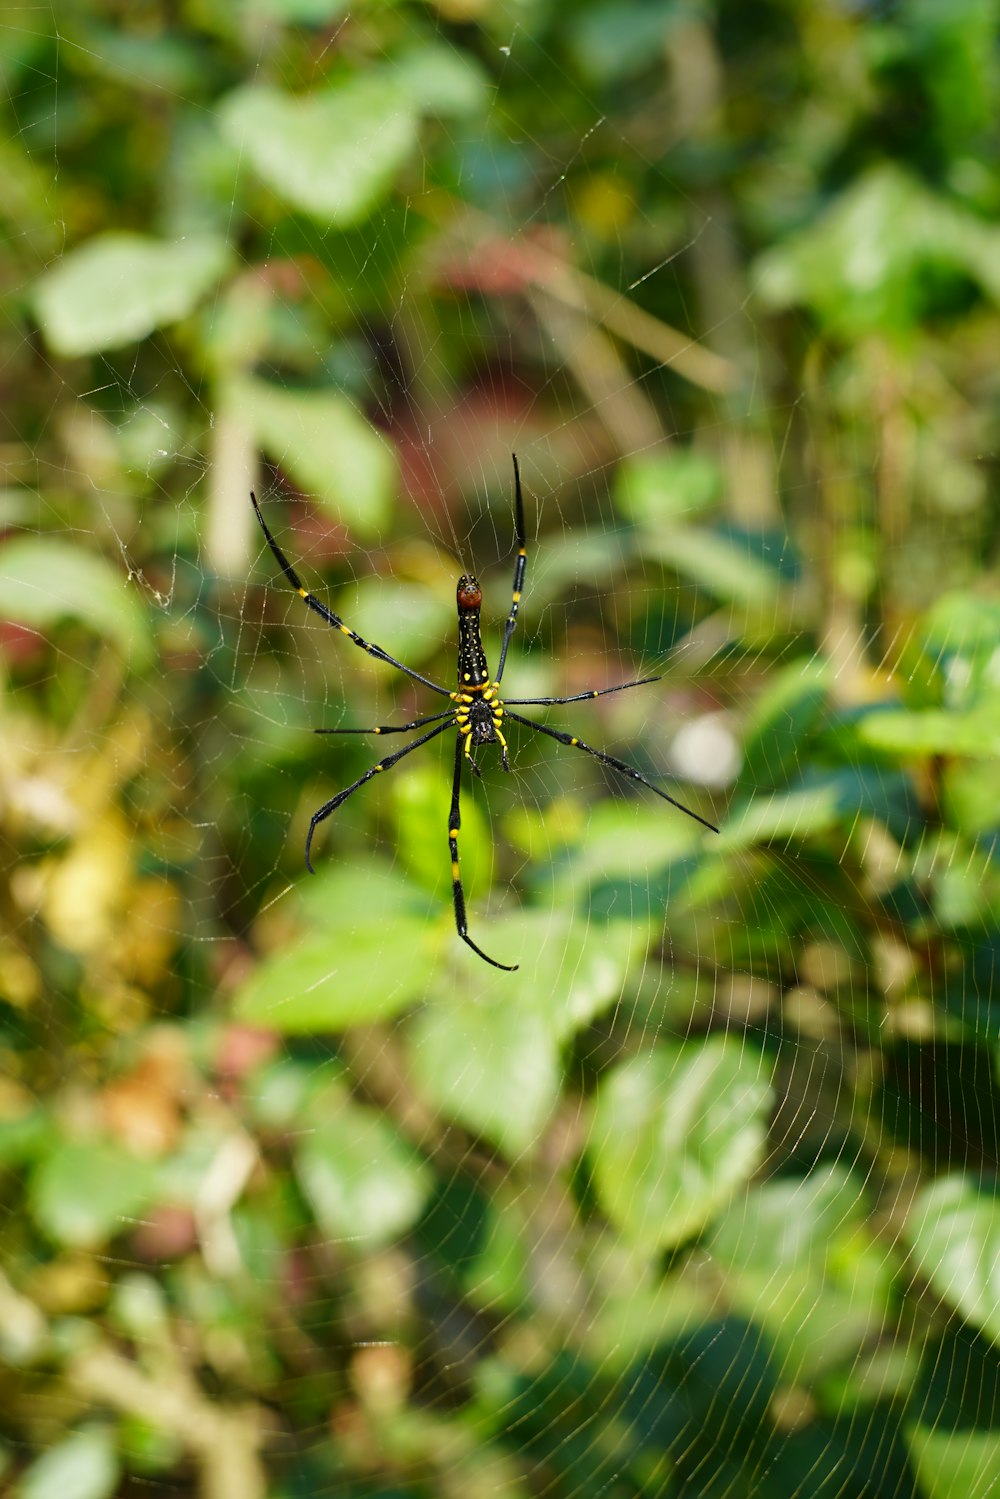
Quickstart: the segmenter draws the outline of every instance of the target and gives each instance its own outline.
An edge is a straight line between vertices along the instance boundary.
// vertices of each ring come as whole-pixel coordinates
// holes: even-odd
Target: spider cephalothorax
[[[501,765],[506,772],[510,770],[507,742],[500,728],[505,715],[504,706],[498,695],[497,686],[487,681],[484,686],[474,692],[465,691],[452,694],[456,702],[455,723],[464,740],[465,754],[474,773],[482,774],[471,753],[472,746],[498,742],[501,747]]]
[[[520,477],[515,455],[515,521],[517,548],[511,606],[505,625],[496,677],[491,680],[480,634],[481,587],[475,578],[464,574],[458,581],[456,597],[459,633],[457,690],[451,691],[403,664],[376,645],[364,640],[304,587],[273,537],[252,494],[251,498],[265,538],[286,577],[307,606],[361,649],[452,701],[449,709],[403,724],[378,726],[371,729],[317,729],[316,733],[402,733],[433,723],[431,730],[382,760],[318,809],[312,816],[306,840],[306,866],[312,872],[311,847],[316,830],[347,798],[377,774],[388,770],[406,755],[452,727],[457,731],[449,832],[454,913],[458,935],[478,956],[496,968],[513,971],[516,965],[504,965],[491,958],[469,937],[465,900],[458,859],[458,837],[461,825],[460,794],[463,762],[477,775],[482,774],[471,752],[475,746],[499,743],[503,770],[510,770],[508,747],[501,727],[507,719],[589,754],[619,774],[643,785],[712,831],[719,831],[713,824],[660,789],[632,766],[565,733],[512,712],[509,704],[544,706],[572,703],[624,690],[657,680],[654,676],[560,698],[500,700],[500,686],[510,641],[516,624],[526,565],[526,538]]]

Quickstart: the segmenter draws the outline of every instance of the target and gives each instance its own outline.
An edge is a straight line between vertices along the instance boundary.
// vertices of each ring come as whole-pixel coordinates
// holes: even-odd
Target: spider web
[[[836,362],[795,382],[721,192],[673,171],[645,52],[666,52],[673,150],[716,151],[710,108],[741,110],[706,26],[665,6],[612,11],[584,8],[559,31],[502,8],[469,42],[464,11],[317,12],[314,47],[274,41],[278,8],[246,10],[229,88],[271,79],[306,93],[346,61],[362,77],[431,46],[450,105],[429,115],[401,180],[351,227],[333,229],[266,178],[253,129],[238,144],[230,95],[202,96],[177,58],[150,86],[138,31],[96,6],[73,24],[33,10],[10,26],[26,203],[44,174],[58,229],[29,216],[6,264],[16,298],[31,305],[38,270],[87,237],[87,208],[58,187],[81,169],[81,78],[122,97],[140,84],[182,118],[150,200],[94,215],[101,224],[223,234],[230,263],[181,323],[91,358],[58,357],[15,312],[4,336],[11,369],[38,366],[16,411],[6,522],[48,552],[15,554],[7,594],[9,835],[28,857],[9,885],[12,941],[2,952],[11,1089],[3,1124],[22,1129],[30,1093],[54,1132],[11,1147],[28,1190],[4,1283],[21,1321],[0,1352],[29,1376],[3,1437],[45,1495],[44,1449],[96,1466],[95,1494],[137,1481],[219,1495],[901,1495],[991,1491],[997,1333],[989,1197],[974,1182],[996,1162],[990,1051],[992,817],[950,828],[929,807],[975,803],[984,778],[927,754],[914,772],[889,720],[896,705],[974,714],[995,675],[995,640],[959,605],[918,618],[968,567],[944,508],[927,499],[887,520],[888,559],[874,587],[868,535],[842,497],[870,476],[831,414],[852,401]],[[454,932],[447,846],[451,732],[359,790],[317,834],[313,880],[301,866],[308,817],[398,742],[311,732],[406,721],[439,708],[435,696],[336,637],[290,590],[254,527],[249,488],[302,582],[365,638],[450,688],[455,670],[454,578],[469,570],[484,584],[484,645],[495,666],[514,570],[511,452],[524,475],[529,569],[502,689],[513,698],[573,694],[656,673],[659,682],[591,703],[522,711],[623,759],[723,828],[719,838],[585,756],[511,725],[511,774],[484,749],[481,780],[464,778],[460,850],[472,938],[518,974],[495,973],[462,948]],[[95,574],[87,609],[44,604],[56,543],[109,561],[129,592],[124,615]],[[883,382],[879,494],[899,494],[891,475],[896,360],[873,351]],[[66,1177],[103,1181],[84,1227]],[[215,12],[184,24],[230,49],[233,35]],[[348,483],[316,433],[325,420],[350,458]],[[67,1384],[80,1414],[56,1422],[43,1408]],[[963,541],[982,523],[970,490]],[[84,1317],[96,1341],[71,1357]]]

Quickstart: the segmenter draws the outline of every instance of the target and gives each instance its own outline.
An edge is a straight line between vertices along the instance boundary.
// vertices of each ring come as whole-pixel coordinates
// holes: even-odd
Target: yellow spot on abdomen
[[[452,875],[453,881],[457,882],[460,877],[459,865],[457,861],[452,861]]]
[[[449,829],[449,839],[457,839],[459,831],[456,827],[455,829]]]
[[[299,587],[297,591],[299,596],[304,599],[308,598],[308,592],[304,587]]]
[[[521,596],[521,592],[515,591],[512,597],[515,604],[520,602]]]

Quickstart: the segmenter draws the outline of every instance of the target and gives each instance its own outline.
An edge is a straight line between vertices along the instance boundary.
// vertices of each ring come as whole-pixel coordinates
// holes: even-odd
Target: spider
[[[512,705],[545,707],[583,701],[645,685],[659,679],[656,675],[570,696],[501,700],[500,685],[511,639],[516,626],[527,560],[525,521],[518,460],[514,454],[514,508],[517,554],[514,570],[511,607],[505,625],[496,677],[490,675],[480,633],[481,588],[476,578],[465,574],[458,579],[456,594],[458,618],[458,687],[453,692],[395,659],[378,645],[366,641],[306,589],[270,532],[253,492],[250,496],[266,541],[286,578],[307,606],[366,653],[388,664],[450,701],[449,709],[402,724],[382,725],[367,729],[316,729],[317,734],[384,734],[408,732],[433,724],[431,730],[384,758],[312,814],[305,843],[305,866],[313,874],[311,851],[316,829],[353,794],[376,775],[389,770],[408,754],[453,727],[457,731],[448,837],[451,861],[454,913],[458,936],[488,965],[512,973],[519,966],[502,964],[483,951],[469,935],[465,897],[460,874],[458,840],[461,825],[460,798],[463,763],[477,776],[482,776],[472,750],[484,744],[498,744],[503,771],[511,770],[503,724],[508,719],[596,758],[622,776],[638,782],[713,832],[719,832],[716,826],[657,787],[632,766],[568,734],[512,711]]]

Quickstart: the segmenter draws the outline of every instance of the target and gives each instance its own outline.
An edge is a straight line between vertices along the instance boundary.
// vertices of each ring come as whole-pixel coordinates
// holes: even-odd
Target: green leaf
[[[447,594],[428,583],[419,583],[379,575],[362,578],[356,586],[338,595],[336,609],[363,638],[376,641],[389,652],[411,666],[438,654],[443,640],[450,640],[454,630],[455,610],[453,588]]]
[[[349,9],[350,0],[240,0],[241,9],[248,15],[254,18],[258,17],[293,25],[320,26],[335,21]]]
[[[77,619],[114,642],[137,670],[150,663],[154,645],[145,601],[120,568],[62,538],[17,537],[6,543],[0,552],[0,617],[46,631],[67,618]]]
[[[292,1034],[334,1031],[393,1017],[423,996],[431,966],[426,956],[427,922],[399,911],[387,921],[378,914],[346,921],[334,906],[329,913],[329,930],[308,938],[262,961],[234,998],[234,1012],[241,1020]]]
[[[989,669],[1000,646],[1000,603],[989,597],[966,592],[951,591],[941,596],[927,611],[922,621],[922,633],[928,649],[935,656],[960,657],[973,667],[975,675]]]
[[[446,935],[460,967],[460,979],[417,1016],[409,1032],[409,1062],[424,1095],[445,1115],[487,1138],[512,1157],[532,1149],[552,1112],[561,1087],[560,1044],[621,998],[629,966],[644,959],[648,940],[645,931],[629,922],[597,923],[563,914],[532,912],[488,924],[476,921],[472,929],[476,942],[500,961],[520,965],[516,976],[488,967],[456,944],[449,918]]]
[[[958,208],[897,167],[883,164],[862,175],[821,215],[806,228],[765,254],[757,263],[759,295],[774,308],[808,304],[831,330],[846,338],[856,338],[875,330],[894,331],[910,329],[923,312],[923,273],[942,268],[977,281],[989,297],[1000,299],[1000,232],[977,217]]]
[[[389,441],[377,435],[346,398],[327,390],[285,390],[261,381],[241,380],[229,386],[225,404],[242,415],[258,444],[305,490],[313,492],[325,509],[363,539],[379,537],[391,518],[396,484],[396,461]]]
[[[516,985],[520,975],[497,975],[506,981],[506,998],[498,998],[493,973],[477,959],[471,958],[478,965],[473,982],[464,982],[454,995],[428,1006],[419,1016],[409,1038],[409,1062],[422,1093],[447,1116],[488,1139],[513,1158],[531,1149],[554,1107],[559,1092],[560,1070],[557,1041],[544,1017],[517,1003]],[[503,961],[516,961],[478,926],[473,927],[476,940]],[[484,1002],[478,993],[482,981],[492,996]]]
[[[324,936],[333,929],[343,932],[352,930],[357,923],[380,921],[389,933],[399,913],[409,917],[418,916],[426,920],[437,914],[435,904],[395,866],[373,856],[360,865],[346,866],[335,863],[327,863],[319,867],[315,875],[301,882],[295,896],[305,919]]]
[[[734,811],[712,846],[718,852],[749,847],[754,844],[794,838],[801,839],[836,826],[840,816],[840,794],[836,784],[826,784],[781,795],[762,796],[755,798],[742,808]]]
[[[822,713],[831,674],[828,664],[806,656],[775,673],[768,686],[755,703],[744,731],[744,763],[741,778],[748,790],[780,785],[790,767],[800,765],[803,746]]]
[[[464,1265],[463,1282],[465,1295],[475,1304],[486,1309],[494,1316],[498,1307],[508,1309],[516,1314],[525,1304],[529,1291],[530,1258],[527,1247],[529,1230],[516,1203],[500,1197],[489,1204],[481,1251]]]
[[[676,572],[699,583],[713,596],[722,600],[756,608],[773,607],[778,598],[780,587],[776,570],[750,553],[748,549],[727,537],[699,527],[661,524],[654,530],[643,530],[640,547],[644,555],[659,558]]]
[[[615,482],[615,498],[618,509],[636,523],[656,525],[664,521],[681,520],[712,506],[721,497],[722,475],[717,462],[711,456],[689,448],[679,448],[674,452],[664,455],[638,457],[625,460],[618,469]]]
[[[992,128],[998,85],[997,52],[998,0],[951,0],[944,6],[937,0],[905,0],[897,12],[912,40],[921,64],[921,82],[936,104],[938,130],[947,142],[949,157],[960,161],[965,150],[976,151],[978,133]]]
[[[647,921],[661,910],[658,900],[655,907],[643,897],[652,880],[676,863],[687,860],[700,853],[712,836],[688,818],[673,814],[670,808],[659,809],[632,797],[625,801],[607,797],[591,807],[581,836],[567,858],[554,859],[545,839],[549,821],[542,816],[535,840],[535,872],[539,885],[547,886],[556,902],[567,903],[577,902],[585,891],[604,885],[629,883],[638,892],[637,903],[628,910],[629,921]]]
[[[31,296],[34,311],[50,348],[58,355],[75,356],[123,346],[144,338],[156,329],[186,317],[223,274],[229,252],[223,239],[205,235],[168,243],[135,233],[111,232],[95,238],[67,254],[35,283]]]
[[[685,11],[672,0],[616,0],[588,8],[582,14],[568,9],[565,16],[570,23],[568,34],[571,50],[580,69],[596,84],[612,83],[649,67],[651,58],[661,55],[672,27],[682,22]]]
[[[82,1144],[63,1142],[39,1162],[31,1178],[31,1207],[37,1223],[53,1240],[77,1248],[96,1248],[131,1226],[129,1220],[141,1214],[153,1198],[157,1183],[154,1166],[106,1143]]]
[[[519,1003],[543,1017],[556,1041],[565,1041],[620,999],[631,967],[645,960],[649,936],[642,922],[620,920],[601,923],[564,912],[527,912],[500,924],[508,961],[521,964],[518,975]],[[500,974],[488,976],[478,992],[482,998],[491,991],[498,1003],[511,1000]]]
[[[26,1470],[17,1488],[18,1499],[107,1499],[116,1490],[119,1479],[119,1462],[113,1434],[103,1427],[92,1427],[73,1434],[49,1449]]]
[[[943,799],[947,812],[946,821],[973,840],[985,834],[989,836],[1000,823],[1000,779],[991,760],[965,759],[944,765],[942,779]]]
[[[914,1269],[929,1281],[938,1296],[996,1343],[1000,1343],[1000,1202],[993,1192],[980,1192],[970,1179],[957,1174],[939,1179],[919,1192],[903,1230],[912,1250]]]
[[[49,1141],[51,1126],[49,1116],[41,1109],[35,1109],[30,1112],[7,1119],[0,1119],[0,1166],[9,1168],[18,1165],[38,1155]]]
[[[486,111],[491,84],[486,71],[473,55],[442,44],[428,43],[410,49],[393,61],[387,75],[409,99],[418,112],[443,118],[467,118]]]
[[[321,1229],[332,1237],[354,1243],[373,1245],[388,1243],[412,1226],[422,1211],[431,1186],[430,1171],[379,1115],[345,1099],[333,1117],[307,1136],[296,1153],[296,1172]]]
[[[760,1158],[765,1138],[765,1118],[770,1099],[766,1061],[743,1043],[725,1038],[712,1038],[706,1041],[657,1046],[646,1054],[617,1066],[600,1086],[594,1109],[588,1146],[596,1192],[604,1212],[629,1240],[653,1250],[675,1246],[701,1231],[751,1175]]]
[[[910,711],[899,709],[870,712],[857,725],[858,737],[869,746],[897,754],[904,758],[927,755],[962,755],[981,758],[994,758],[1000,755],[1000,703],[988,703],[978,709],[963,713],[937,709]]]
[[[991,1430],[932,1428],[910,1425],[906,1429],[906,1440],[916,1469],[921,1495],[926,1499],[986,1499],[996,1493],[997,1474],[1000,1470],[1000,1433]]]
[[[432,761],[402,766],[386,787],[386,798],[394,819],[395,839],[402,863],[415,881],[442,901],[451,902],[451,873],[446,824],[450,807],[452,773],[443,771],[439,757],[437,765]],[[486,894],[495,855],[489,824],[467,784],[462,807],[462,824],[459,842],[462,876],[467,902],[474,902]],[[444,736],[453,755],[454,733]],[[427,752],[435,752],[432,744]]]
[[[362,222],[388,192],[417,142],[417,115],[405,89],[387,79],[362,75],[323,91],[297,97],[267,86],[244,86],[225,97],[219,110],[223,131],[262,177],[282,197],[310,215],[343,228]]]
[[[776,1346],[788,1381],[814,1378],[847,1357],[853,1358],[866,1342],[877,1339],[889,1315],[895,1267],[892,1256],[870,1235],[868,1211],[858,1180],[845,1167],[821,1166],[806,1177],[790,1177],[762,1183],[729,1209],[712,1230],[708,1247],[726,1278],[727,1304],[763,1326]]]

